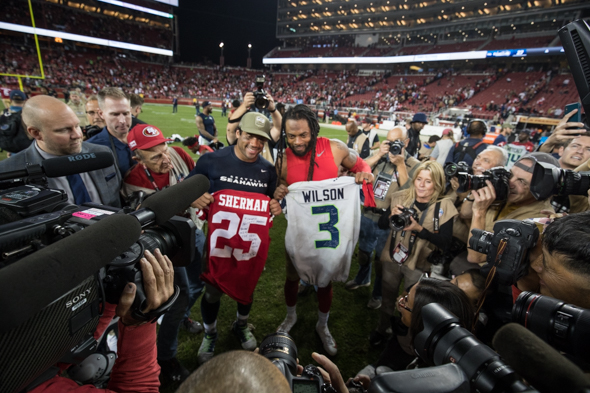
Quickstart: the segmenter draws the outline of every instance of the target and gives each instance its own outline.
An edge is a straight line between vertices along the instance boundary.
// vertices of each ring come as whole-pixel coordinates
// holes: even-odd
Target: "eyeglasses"
[[[410,312],[411,313],[412,311],[413,310],[408,307],[407,308],[408,298],[408,294],[407,294],[404,296],[400,297],[398,301],[398,305],[402,308]]]

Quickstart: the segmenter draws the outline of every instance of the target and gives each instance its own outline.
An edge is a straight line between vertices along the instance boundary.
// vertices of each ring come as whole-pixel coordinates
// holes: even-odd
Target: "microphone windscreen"
[[[510,323],[498,330],[493,339],[493,345],[497,351],[516,372],[520,376],[526,380],[541,393],[565,392],[579,392],[583,387],[590,388],[590,381],[578,367],[541,339],[521,325],[514,323]]]
[[[8,332],[26,321],[49,304],[77,286],[84,280],[93,275],[136,242],[141,234],[141,226],[136,218],[129,215],[114,214],[93,224],[86,228],[64,239],[58,241],[20,260],[0,269],[0,326],[0,333]]]
[[[195,175],[178,183],[171,187],[167,188],[152,195],[144,201],[141,207],[153,211],[156,217],[155,221],[159,225],[163,224],[175,215],[186,210],[191,204],[206,192],[207,192],[210,186],[209,181],[204,175]]]
[[[106,151],[102,152],[84,153],[79,154],[54,158],[44,160],[42,164],[43,170],[47,177],[59,177],[88,172],[108,167],[114,164],[114,157],[110,151]]]

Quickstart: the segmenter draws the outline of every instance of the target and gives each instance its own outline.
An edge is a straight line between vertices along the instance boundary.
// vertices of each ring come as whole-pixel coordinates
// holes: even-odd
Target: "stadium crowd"
[[[357,373],[354,380],[367,388],[378,374],[432,365],[428,358],[416,357],[414,338],[424,327],[424,306],[436,301],[454,313],[459,324],[486,342],[509,320],[510,311],[520,292],[533,291],[582,308],[589,308],[590,257],[588,253],[590,196],[588,173],[590,162],[590,133],[584,123],[568,121],[576,112],[567,113],[549,135],[532,139],[528,129],[514,131],[507,122],[491,143],[484,142],[490,123],[476,118],[465,124],[463,139],[454,141],[451,128],[426,141],[419,135],[430,120],[422,111],[402,120],[380,140],[370,121],[347,120],[348,143],[319,136],[319,119],[307,103],[323,97],[339,102],[354,94],[359,77],[343,71],[332,78],[322,71],[287,77],[271,74],[263,101],[252,93],[252,72],[228,70],[193,70],[177,67],[143,70],[126,61],[74,63],[57,52],[47,55],[49,81],[54,86],[68,87],[68,104],[44,93],[30,97],[17,89],[9,93],[10,104],[0,122],[24,144],[10,148],[11,156],[0,163],[2,173],[61,156],[105,152],[113,155],[114,165],[77,175],[48,178],[49,187],[66,191],[69,204],[93,202],[115,207],[136,206],[138,197],[153,194],[199,174],[209,180],[210,188],[181,213],[196,225],[195,257],[188,267],[174,267],[162,253],[147,253],[141,265],[145,282],[158,281],[147,294],[150,312],[166,302],[176,284],[180,290],[179,298],[165,315],[156,337],[156,324],[145,324],[126,308],[134,301],[135,287],[126,289],[117,308],[113,305],[103,315],[97,337],[116,313],[119,317],[119,354],[108,387],[115,391],[155,391],[161,383],[185,381],[184,391],[201,391],[205,373],[223,372],[230,383],[241,378],[229,365],[242,355],[216,355],[215,346],[222,329],[216,325],[223,293],[236,301],[237,314],[231,330],[244,350],[254,351],[259,343],[248,321],[251,307],[262,307],[253,295],[267,258],[271,217],[286,213],[289,219],[284,241],[286,250],[285,319],[276,321],[279,335],[297,328],[296,299],[315,285],[319,304],[316,328],[326,354],[337,355],[338,329],[332,333],[328,326],[333,294],[332,282],[344,282],[347,290],[374,285],[366,306],[379,314],[379,322],[370,333],[370,346],[385,348],[382,355]],[[183,148],[169,146],[161,130],[137,119],[143,101],[138,94],[167,96],[178,92],[189,96],[219,94],[239,100],[230,114],[226,140],[221,141],[209,101],[203,101],[196,116],[196,135],[190,142],[190,151],[199,151],[199,145],[209,146],[196,163]],[[445,70],[420,84],[395,75],[369,79],[366,88],[374,88],[384,106],[424,100],[436,106],[439,100],[422,94],[423,85],[447,83],[445,96],[450,102],[465,100],[503,75],[501,70],[469,86],[455,86],[451,70]],[[503,267],[473,247],[474,231],[495,232],[505,220],[523,230],[533,228],[542,235],[521,256],[522,269]],[[192,376],[176,357],[180,327],[194,334],[204,333],[197,360],[204,365]],[[268,375],[268,389],[287,389],[284,379],[269,376],[278,370],[251,354],[252,381]],[[550,72],[501,107],[524,105],[549,85]],[[314,359],[328,371],[324,375],[340,393],[348,390],[335,365],[325,356],[314,354]],[[33,392],[58,392],[78,386],[73,381],[56,376],[39,385]],[[359,271],[355,278],[347,278],[357,242]],[[203,292],[200,303],[202,324],[189,311]],[[558,183],[563,178],[578,179],[566,192]],[[510,237],[503,257],[514,256]],[[291,105],[295,98],[308,94],[303,104]],[[376,269],[375,281],[371,284],[371,269]],[[89,127],[94,127],[94,135],[87,139]],[[331,81],[318,84],[322,76]]]

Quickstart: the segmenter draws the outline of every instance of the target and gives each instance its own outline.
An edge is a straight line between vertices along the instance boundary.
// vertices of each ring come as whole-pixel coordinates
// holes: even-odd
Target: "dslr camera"
[[[579,195],[586,196],[590,186],[590,172],[577,172],[570,170],[565,170],[546,163],[536,162],[533,169],[533,174],[530,187],[530,191],[537,200],[541,200],[546,199],[554,195],[559,196]]]
[[[457,176],[459,173],[466,174],[472,174],[472,169],[465,161],[461,161],[457,163],[451,162],[449,162],[445,164],[444,169],[445,175],[449,178]]]
[[[389,153],[393,155],[400,155],[405,145],[401,140],[397,140],[393,142],[389,141],[386,142],[389,146]]]
[[[482,175],[474,175],[472,174],[459,172],[456,176],[459,182],[460,187],[463,191],[476,190],[480,189],[486,186],[486,181],[489,180],[494,188],[496,195],[495,201],[499,202],[504,201],[507,199],[509,192],[509,180],[512,176],[511,172],[503,167],[497,167],[484,171]]]
[[[411,224],[410,216],[414,218],[414,220],[418,221],[418,215],[417,211],[413,208],[402,208],[401,213],[396,215],[391,216],[390,221],[390,227],[395,231],[399,231]]]
[[[262,74],[261,76],[256,76],[255,81],[257,90],[253,93],[255,98],[255,102],[254,106],[260,110],[267,109],[269,105],[269,101],[266,97],[266,93],[263,88],[265,82],[265,78]]]
[[[297,376],[297,347],[292,337],[288,334],[284,332],[276,332],[265,337],[261,343],[259,349],[259,353],[275,364],[287,380],[291,388],[294,393],[336,393],[336,390],[329,384],[325,383],[321,374],[317,367],[313,365],[306,365],[301,376]]]
[[[539,231],[535,223],[530,220],[519,221],[519,220],[508,219],[497,221],[494,225],[494,233],[478,229],[472,229],[472,236],[469,240],[469,247],[473,250],[487,255],[486,261],[486,265],[482,267],[482,273],[487,275],[492,267],[496,266],[496,272],[500,284],[513,285],[528,272],[528,260],[529,250],[535,246],[539,236]]]

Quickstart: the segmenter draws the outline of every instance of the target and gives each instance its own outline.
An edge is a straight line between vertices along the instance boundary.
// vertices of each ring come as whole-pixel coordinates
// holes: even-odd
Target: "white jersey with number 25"
[[[359,235],[361,215],[360,204],[360,190],[353,177],[340,177],[321,181],[299,182],[289,185],[289,192],[286,196],[288,220],[285,241],[286,250],[301,279],[311,284],[326,287],[332,281],[347,281],[352,257]]]

